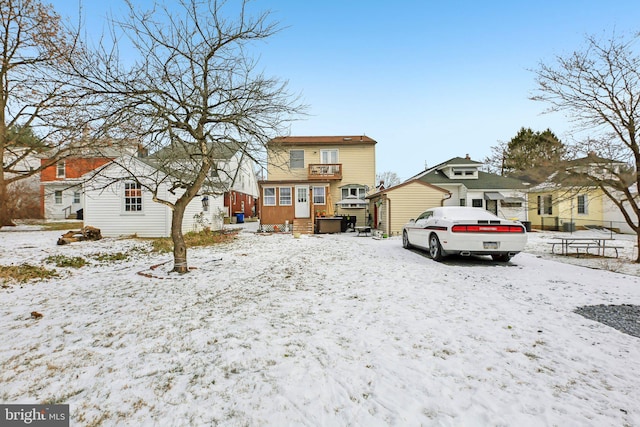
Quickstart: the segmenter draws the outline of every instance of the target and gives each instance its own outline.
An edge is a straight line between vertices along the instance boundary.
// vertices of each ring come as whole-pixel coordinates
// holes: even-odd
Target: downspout
[[[451,192],[447,192],[443,197],[441,200],[441,207],[444,206],[444,202],[452,197],[452,193]]]

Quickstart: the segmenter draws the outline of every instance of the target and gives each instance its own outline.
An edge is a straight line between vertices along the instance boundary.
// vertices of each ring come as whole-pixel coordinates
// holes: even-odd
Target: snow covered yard
[[[143,241],[107,239],[56,247],[60,232],[0,231],[0,264],[40,263],[49,255],[85,256],[90,264],[79,269],[59,268],[61,278],[2,288],[0,304],[0,403],[69,403],[73,425],[220,425],[441,426],[640,425],[640,339],[573,313],[578,306],[604,304],[640,304],[640,279],[637,265],[629,265],[624,259],[633,256],[634,242],[628,239],[620,259],[576,259],[551,255],[546,242],[554,233],[531,233],[527,250],[504,265],[488,259],[455,259],[436,264],[421,252],[402,250],[400,238],[377,240],[352,234],[301,236],[242,233],[233,243],[189,251],[190,265],[197,268],[187,275],[177,276],[158,269],[153,273],[162,279],[137,274],[170,259],[170,255],[150,255]],[[132,253],[127,261],[97,262],[95,253]],[[44,314],[39,320],[30,317],[32,310]]]

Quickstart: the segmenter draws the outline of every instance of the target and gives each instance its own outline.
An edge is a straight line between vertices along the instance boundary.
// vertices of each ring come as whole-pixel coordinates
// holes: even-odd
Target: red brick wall
[[[253,217],[255,213],[254,211],[254,207],[256,204],[256,199],[253,197],[244,193],[231,191],[224,194],[224,206],[229,208],[230,214],[233,215],[237,212],[244,212],[244,217]],[[242,203],[244,200],[244,211],[242,208]]]
[[[112,160],[111,158],[67,158],[65,161],[65,178],[56,178],[57,165],[54,165],[44,168],[41,173],[41,181],[45,182],[61,180],[67,178],[78,178],[86,173],[96,169]],[[41,164],[45,164],[47,160],[41,160]]]

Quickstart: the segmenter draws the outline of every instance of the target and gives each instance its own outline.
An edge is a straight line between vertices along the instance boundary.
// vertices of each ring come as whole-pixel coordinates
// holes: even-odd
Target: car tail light
[[[453,232],[466,232],[491,233],[524,233],[524,227],[517,225],[454,225],[451,230]]]

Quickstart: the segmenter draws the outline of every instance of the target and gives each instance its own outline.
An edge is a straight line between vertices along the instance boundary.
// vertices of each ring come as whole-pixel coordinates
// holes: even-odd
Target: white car
[[[424,212],[416,219],[412,220],[403,227],[403,248],[415,247],[428,250],[432,259],[439,261],[445,256],[455,254],[464,256],[475,255],[490,255],[494,260],[504,262],[508,261],[515,255],[523,250],[527,241],[525,226],[518,221],[502,219],[482,208],[449,206],[429,209]]]

